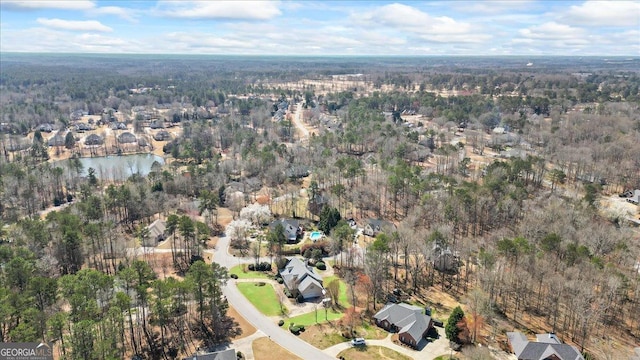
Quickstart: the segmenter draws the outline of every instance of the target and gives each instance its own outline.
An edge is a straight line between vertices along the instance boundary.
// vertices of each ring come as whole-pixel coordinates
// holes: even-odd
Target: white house
[[[312,267],[308,266],[298,258],[291,258],[284,269],[280,271],[284,284],[291,293],[295,295],[298,293],[302,295],[305,300],[312,298],[321,297],[323,288],[322,278],[316,273]]]

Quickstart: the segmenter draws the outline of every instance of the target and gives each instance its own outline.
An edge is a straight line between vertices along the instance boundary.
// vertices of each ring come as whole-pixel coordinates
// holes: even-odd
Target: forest
[[[59,359],[183,358],[198,348],[211,348],[226,343],[240,331],[222,291],[229,279],[229,270],[209,260],[217,239],[233,233],[219,218],[227,212],[235,222],[246,208],[260,201],[276,218],[295,218],[328,234],[323,256],[343,260],[335,263],[364,317],[376,312],[393,289],[401,289],[419,303],[444,307],[429,298],[435,293],[448,295],[465,308],[468,337],[459,341],[505,348],[507,331],[554,332],[592,359],[616,359],[628,355],[640,339],[640,209],[622,196],[640,188],[640,68],[638,59],[610,61],[599,58],[388,58],[362,57],[346,58],[48,55],[2,54],[0,66],[0,340],[17,342],[46,341],[54,342]],[[98,127],[121,121],[139,138],[155,119],[164,123],[171,136],[152,151],[163,158],[145,174],[135,173],[120,181],[100,178],[95,168],[84,169],[78,158],[84,134],[76,126],[86,118]],[[362,223],[377,218],[393,225],[372,239],[361,258],[348,247],[353,234],[344,220]],[[166,258],[142,252],[152,240],[148,225],[163,218],[173,245]],[[263,243],[267,254],[283,256],[283,241],[272,236]],[[243,232],[231,246],[248,252],[248,235]],[[71,138],[53,147],[44,140],[55,134]],[[149,148],[138,144],[134,152],[148,153]]]

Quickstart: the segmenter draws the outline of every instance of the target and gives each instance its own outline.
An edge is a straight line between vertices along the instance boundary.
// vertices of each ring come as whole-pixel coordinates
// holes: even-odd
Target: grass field
[[[347,286],[345,282],[341,279],[334,275],[324,278],[323,279],[323,283],[325,287],[331,282],[336,279],[338,279],[340,284],[340,288],[338,301],[340,306],[343,308],[347,308],[351,306],[348,295]]]
[[[325,317],[325,309],[319,306],[317,312],[317,318],[318,322],[316,322],[316,313],[315,311],[294,317],[286,319],[283,328],[288,328],[290,324],[303,325],[306,327],[317,323],[321,323],[326,322]],[[326,313],[326,318],[329,321],[340,319],[344,315],[342,312],[338,312],[331,309],[328,309]]]
[[[278,298],[272,285],[267,283],[263,286],[258,286],[258,282],[248,282],[246,283],[238,283],[237,286],[241,293],[262,313],[267,316],[274,316],[282,314]]]
[[[239,279],[269,279],[268,272],[250,271],[246,268],[247,264],[242,264],[233,267],[229,270],[229,274],[233,274],[237,275]]]
[[[376,346],[365,346],[361,347],[356,347],[345,350],[339,353],[337,357],[343,357],[347,360],[383,360],[387,359],[402,360],[410,360],[410,358],[402,354],[390,349],[384,347]]]

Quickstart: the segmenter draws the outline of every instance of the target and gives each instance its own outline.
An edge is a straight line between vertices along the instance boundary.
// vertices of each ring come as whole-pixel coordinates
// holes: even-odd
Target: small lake
[[[79,158],[81,164],[83,165],[82,176],[87,176],[89,168],[94,168],[96,177],[105,180],[124,180],[133,174],[138,173],[144,176],[148,175],[151,170],[151,166],[156,161],[162,165],[165,163],[162,157],[152,154],[130,154],[132,155],[94,157],[90,158]],[[61,160],[53,163],[53,166],[61,167],[67,172],[69,171],[68,160]]]

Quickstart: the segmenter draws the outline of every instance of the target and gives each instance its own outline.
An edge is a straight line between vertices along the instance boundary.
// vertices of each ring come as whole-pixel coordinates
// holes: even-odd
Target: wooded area
[[[601,344],[610,340],[620,355],[640,340],[640,237],[637,205],[630,214],[620,209],[619,193],[640,188],[640,79],[636,60],[613,65],[593,59],[551,58],[530,69],[514,59],[458,58],[455,66],[443,59],[312,59],[196,57],[36,57],[3,54],[0,75],[0,341],[54,341],[63,359],[107,359],[142,354],[149,358],[181,358],[199,347],[211,347],[228,341],[239,329],[226,312],[228,305],[220,290],[228,278],[227,269],[206,262],[203,249],[225,230],[217,216],[222,207],[238,218],[244,207],[260,201],[276,215],[313,222],[328,235],[329,255],[340,254],[339,266],[351,287],[371,300],[359,307],[376,310],[392,290],[399,288],[430,305],[430,291],[446,292],[465,304],[471,342],[499,344],[513,328],[554,332],[596,358],[611,358]],[[179,134],[163,143],[164,165],[154,165],[147,174],[135,173],[121,181],[100,179],[96,169],[85,169],[76,158],[62,166],[57,162],[83,145],[73,141],[50,147],[45,140],[93,116],[108,125],[115,113],[136,135],[145,134],[151,120],[162,120]],[[362,223],[370,218],[385,220],[394,226],[371,240],[363,257],[347,250],[354,237],[344,219]],[[138,252],[151,241],[147,228],[155,219],[166,219],[166,233],[172,244],[169,260]],[[332,92],[331,74],[361,74],[353,87]],[[326,88],[305,84],[309,79],[326,83]],[[265,244],[283,244],[283,240],[266,239]],[[300,124],[293,118],[301,105]],[[50,132],[40,126],[48,124],[57,130]]]

